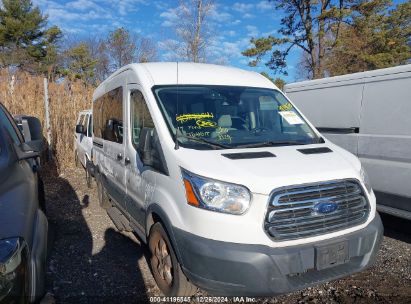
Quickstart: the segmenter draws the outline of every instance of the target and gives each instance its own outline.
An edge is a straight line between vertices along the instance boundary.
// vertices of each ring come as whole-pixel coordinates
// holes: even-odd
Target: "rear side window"
[[[123,91],[121,86],[105,94],[99,98],[94,101],[93,108],[94,117],[93,120],[93,129],[95,137],[102,138],[102,139],[118,143],[123,143]]]
[[[0,105],[0,126],[2,126],[10,136],[15,143],[19,144],[23,141],[20,132],[17,127],[11,122],[12,118],[9,114],[5,112],[3,108]]]
[[[132,131],[132,141],[133,145],[137,146],[139,142],[140,133],[142,128],[154,128],[154,124],[152,118],[150,114],[145,100],[141,92],[137,90],[133,90],[130,94],[131,119]]]

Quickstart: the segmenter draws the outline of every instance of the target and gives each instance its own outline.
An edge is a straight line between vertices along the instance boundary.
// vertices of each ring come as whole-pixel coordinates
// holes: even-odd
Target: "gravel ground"
[[[50,226],[50,250],[47,274],[47,294],[41,303],[142,303],[149,302],[149,296],[161,295],[149,270],[147,247],[138,240],[133,234],[118,232],[107,215],[98,205],[96,190],[86,188],[84,171],[80,169],[71,169],[60,175],[50,166],[45,168],[44,177],[47,201],[47,214]],[[411,222],[383,215],[385,230],[384,240],[375,265],[366,271],[343,279],[276,298],[256,299],[261,303],[411,303]],[[198,295],[206,294],[199,291]]]

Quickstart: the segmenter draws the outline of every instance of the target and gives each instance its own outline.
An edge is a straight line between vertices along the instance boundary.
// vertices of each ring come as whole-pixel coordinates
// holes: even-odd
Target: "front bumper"
[[[270,296],[282,294],[305,288],[315,284],[340,278],[363,270],[372,264],[382,241],[383,227],[378,212],[373,221],[363,229],[340,237],[315,243],[279,248],[273,248],[261,245],[240,244],[217,241],[203,238],[179,229],[173,229],[178,253],[184,272],[191,282],[213,295],[252,296]],[[315,270],[316,250],[317,246],[329,245],[344,241],[348,242],[349,261],[344,264],[321,270]]]

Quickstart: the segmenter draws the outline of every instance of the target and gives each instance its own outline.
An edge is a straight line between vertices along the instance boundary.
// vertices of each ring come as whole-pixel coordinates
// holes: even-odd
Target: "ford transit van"
[[[371,265],[379,248],[382,236],[382,225],[376,210],[375,197],[365,172],[355,156],[324,139],[274,84],[259,74],[238,69],[213,65],[175,62],[134,64],[123,67],[99,85],[93,96],[93,157],[99,202],[120,230],[133,231],[149,246],[151,254],[150,262],[153,275],[162,293],[168,296],[191,296],[199,287],[214,295],[235,295],[268,296],[285,293],[352,274]]]

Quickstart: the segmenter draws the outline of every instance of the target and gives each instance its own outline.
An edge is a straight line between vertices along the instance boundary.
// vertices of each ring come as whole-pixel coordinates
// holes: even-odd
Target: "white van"
[[[321,79],[290,84],[285,86],[285,91],[288,97],[292,99],[299,108],[325,137],[359,157],[364,167],[369,174],[372,186],[376,194],[378,210],[411,220],[411,82],[411,64],[402,66]]]
[[[90,109],[79,112],[75,130],[74,139],[75,162],[77,167],[81,165],[86,169],[87,161],[91,161],[91,153],[93,145],[92,142],[92,110]]]
[[[93,95],[93,159],[100,203],[120,230],[134,231],[150,247],[152,272],[161,291],[168,296],[194,294],[197,286],[214,295],[235,295],[268,296],[285,293],[360,271],[372,264],[382,238],[382,225],[376,210],[374,194],[358,158],[324,139],[273,83],[257,73],[222,66],[190,63],[144,63],[125,66],[99,85]]]

